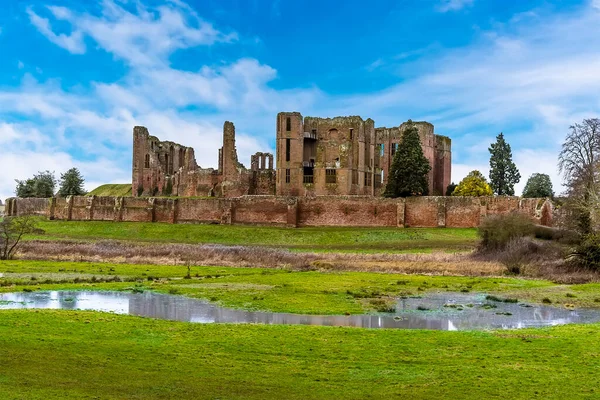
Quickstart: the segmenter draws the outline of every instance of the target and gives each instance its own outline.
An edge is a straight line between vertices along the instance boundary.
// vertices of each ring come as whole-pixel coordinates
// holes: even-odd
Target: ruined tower
[[[401,143],[403,134],[408,126],[407,122],[393,128],[375,128],[373,119],[364,120],[358,116],[327,118],[305,117],[296,112],[282,112],[277,115],[277,194],[298,196],[315,195],[367,195],[378,196],[383,192],[394,155]],[[450,139],[434,134],[434,126],[427,122],[415,122],[419,134],[424,155],[429,161],[432,167],[428,177],[430,195],[442,195],[450,182],[450,172],[451,144]]]

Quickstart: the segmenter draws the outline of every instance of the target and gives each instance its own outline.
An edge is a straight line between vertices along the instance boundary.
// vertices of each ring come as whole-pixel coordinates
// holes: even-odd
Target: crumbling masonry
[[[302,196],[329,195],[358,195],[379,196],[386,184],[391,163],[409,123],[391,128],[376,128],[372,119],[364,120],[358,116],[327,118],[303,117],[299,112],[282,112],[277,115],[276,134],[276,151],[277,175],[273,167],[273,155],[269,153],[257,153],[251,157],[251,169],[246,169],[238,160],[235,144],[235,129],[233,123],[225,122],[223,130],[223,146],[219,151],[219,165],[217,170],[201,168],[196,163],[193,149],[173,142],[162,142],[143,127],[134,127],[132,192],[134,196],[178,196],[183,197],[202,196],[231,198],[246,195],[267,195]],[[424,154],[432,166],[429,176],[429,195],[443,195],[450,182],[451,170],[451,139],[435,134],[433,125],[427,122],[414,122],[418,129]]]
[[[194,149],[170,141],[160,141],[156,136],[151,136],[145,127],[135,126],[133,132],[133,163],[132,192],[134,196],[150,196],[211,197],[238,197],[244,195],[275,195],[275,172],[273,168],[273,155],[269,153],[257,153],[252,156],[251,169],[246,169],[238,160],[235,144],[235,128],[233,123],[226,121],[223,130],[223,146],[219,151],[219,162],[218,169],[199,167],[194,156]]]

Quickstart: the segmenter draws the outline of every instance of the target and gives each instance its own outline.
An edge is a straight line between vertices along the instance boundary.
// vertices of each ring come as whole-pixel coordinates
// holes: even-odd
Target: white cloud
[[[441,0],[436,9],[440,12],[456,11],[464,8],[473,5],[474,0]]]
[[[48,19],[41,17],[30,8],[27,12],[33,25],[52,42],[78,55],[85,52],[84,34],[94,40],[100,47],[132,65],[151,66],[166,63],[167,57],[177,50],[203,45],[210,45],[220,42],[229,43],[237,40],[237,33],[223,33],[217,30],[209,23],[204,21],[183,2],[173,1],[166,5],[151,9],[137,2],[137,14],[128,11],[112,0],[103,0],[101,16],[86,13],[77,14],[64,7],[50,6],[46,7],[57,20],[69,22],[73,30],[71,35],[55,34]]]
[[[85,54],[86,48],[83,37],[83,33],[79,30],[75,30],[69,35],[63,33],[57,34],[53,32],[49,19],[41,17],[32,10],[31,6],[27,11],[30,21],[38,30],[41,33],[53,43],[75,54]],[[63,8],[50,9],[57,19],[62,20],[67,19]]]
[[[25,66],[23,62],[19,60],[17,64],[18,69],[23,69]]]

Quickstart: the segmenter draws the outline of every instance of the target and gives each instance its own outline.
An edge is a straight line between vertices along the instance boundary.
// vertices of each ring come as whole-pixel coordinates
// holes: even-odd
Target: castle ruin
[[[133,135],[132,196],[168,196],[191,197],[238,197],[244,195],[275,195],[275,172],[273,168],[273,155],[269,153],[257,153],[252,156],[250,171],[239,162],[235,142],[235,128],[232,122],[226,121],[223,128],[223,147],[219,149],[218,169],[199,167],[196,161],[193,148],[168,141],[160,141],[156,136],[151,136],[145,127],[134,126]]]
[[[257,153],[251,157],[250,170],[239,162],[235,145],[235,128],[232,122],[225,122],[223,130],[223,146],[219,151],[219,162],[218,169],[199,167],[195,159],[193,149],[173,142],[162,141],[151,135],[145,127],[135,127],[133,134],[133,163],[132,192],[134,196],[224,197],[229,198],[251,195],[313,196],[318,195],[356,195],[379,196],[387,183],[388,175],[394,155],[400,144],[408,123],[392,128],[376,128],[373,119],[364,120],[358,116],[327,118],[304,117],[299,112],[282,112],[277,115],[276,132],[276,158],[277,174],[273,166],[273,155],[269,153]],[[435,134],[433,125],[427,122],[412,122],[418,129],[424,155],[432,166],[429,176],[429,195],[443,195],[450,182],[451,170],[451,139]]]

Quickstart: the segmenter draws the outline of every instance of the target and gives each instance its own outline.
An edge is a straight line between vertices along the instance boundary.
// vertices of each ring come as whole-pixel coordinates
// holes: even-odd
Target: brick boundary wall
[[[552,203],[547,199],[523,199],[515,197],[414,197],[403,199],[391,199],[355,196],[286,197],[278,196],[246,196],[235,198],[173,198],[72,196],[65,198],[36,199],[32,198],[11,198],[6,201],[6,216],[17,216],[27,214],[41,215],[51,219],[85,221],[111,221],[188,223],[244,224],[298,227],[305,226],[407,227],[477,227],[485,216],[518,212],[528,216],[536,223],[552,227]]]

